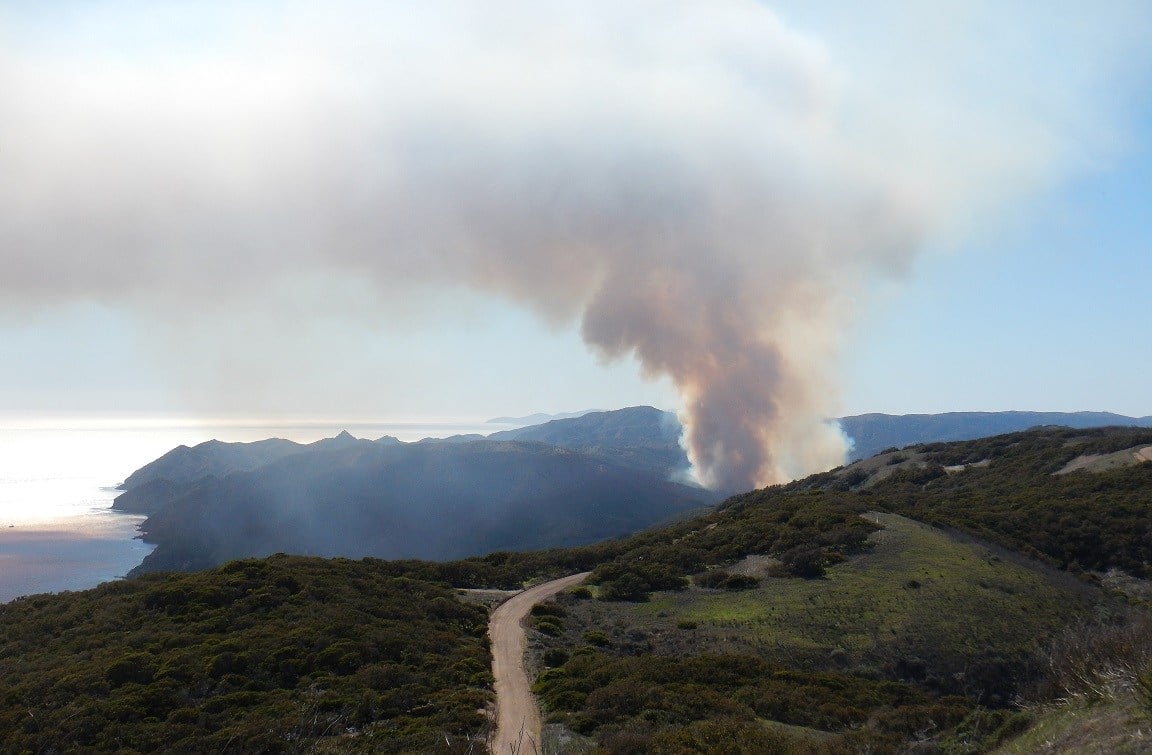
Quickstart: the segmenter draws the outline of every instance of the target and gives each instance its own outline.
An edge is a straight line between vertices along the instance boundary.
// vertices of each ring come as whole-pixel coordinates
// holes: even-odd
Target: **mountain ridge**
[[[619,463],[624,451],[627,462],[652,470],[664,469],[669,475],[685,471],[690,464],[680,445],[681,428],[675,414],[644,405],[608,411],[587,411],[520,428],[490,433],[425,439],[421,443],[460,443],[484,440],[530,440],[604,456]],[[957,412],[897,415],[878,413],[845,416],[836,420],[851,443],[848,462],[870,457],[884,450],[918,443],[972,439],[1048,425],[1060,425],[1078,428],[1114,426],[1152,427],[1152,416],[1132,417],[1106,412],[1053,412],[1011,411],[1007,412]],[[317,445],[360,441],[344,430],[339,436],[307,444],[276,438],[237,444],[212,439],[192,447],[180,445],[132,473],[119,487],[125,491],[159,477],[183,484],[205,476],[223,476],[231,472],[248,470]],[[388,445],[406,445],[392,436],[384,436],[371,442]]]
[[[251,470],[241,470],[180,484],[155,479],[126,491],[114,503],[120,509],[149,515],[140,527],[143,539],[158,546],[133,573],[204,568],[230,559],[286,552],[325,556],[450,559],[496,551],[569,546],[627,534],[715,502],[718,497],[705,490],[667,481],[663,476],[571,450],[534,442],[492,441],[382,445],[366,440],[347,440],[337,445],[318,445]]]
[[[278,438],[244,444],[210,441],[191,448],[181,445],[128,476],[113,508],[149,517],[140,527],[143,538],[159,546],[135,571],[204,568],[231,558],[266,555],[277,551],[330,555],[449,559],[504,549],[517,550],[575,545],[633,532],[717,501],[721,495],[671,481],[685,478],[689,462],[680,444],[680,426],[674,414],[649,407],[629,407],[478,436],[458,436],[404,443],[387,436],[374,441],[356,438],[347,432],[305,445]],[[1143,421],[1108,413],[958,412],[939,415],[861,415],[840,420],[846,430],[857,433],[856,456],[871,446],[902,447],[914,438],[980,434],[989,428],[1061,422],[1078,425]],[[341,534],[320,538],[326,524],[340,522]],[[902,471],[905,466],[883,463],[880,476]],[[430,528],[425,524],[431,515],[445,517],[445,525]],[[405,465],[425,476],[421,479],[395,471]],[[426,508],[429,517],[412,517],[413,508]],[[366,487],[365,477],[378,475],[376,487]],[[470,479],[470,487],[462,488],[457,480]]]

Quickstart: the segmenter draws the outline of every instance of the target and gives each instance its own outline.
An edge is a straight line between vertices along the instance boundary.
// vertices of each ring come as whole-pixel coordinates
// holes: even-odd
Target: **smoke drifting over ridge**
[[[795,28],[763,5],[745,0],[535,3],[510,0],[481,4],[435,0],[415,9],[392,4],[337,2],[320,11],[255,3],[209,4],[194,12],[172,3],[121,18],[125,5],[96,3],[70,19],[48,19],[40,33],[0,45],[0,294],[10,306],[38,306],[90,298],[182,311],[247,299],[272,282],[311,275],[352,275],[388,293],[412,284],[463,285],[502,296],[558,323],[578,319],[588,347],[609,358],[635,357],[645,374],[670,377],[680,394],[690,453],[703,482],[730,490],[779,481],[840,462],[841,436],[823,421],[837,409],[832,372],[838,340],[874,279],[901,275],[927,238],[960,231],[971,217],[1053,179],[1092,155],[1099,125],[1068,117],[1132,49],[1124,43],[1140,8],[1118,4],[1089,23],[1056,29],[1038,61],[1022,67],[1007,59],[983,60],[983,47],[951,49],[938,77],[908,57],[914,76],[896,76],[889,65],[859,66],[859,51],[841,52],[816,32]],[[1007,71],[994,91],[986,81],[942,90],[938,85],[973,60]],[[1079,76],[1048,92],[1028,72],[1054,64],[1075,49]],[[977,2],[969,20],[998,21],[1010,41],[1046,35]],[[935,37],[914,51],[930,53]]]

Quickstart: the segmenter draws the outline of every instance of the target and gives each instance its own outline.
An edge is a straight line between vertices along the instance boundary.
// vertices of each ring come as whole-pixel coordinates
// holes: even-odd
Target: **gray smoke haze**
[[[841,462],[844,440],[824,419],[837,414],[834,368],[838,342],[876,281],[902,276],[926,241],[961,236],[996,209],[1085,166],[1117,144],[1110,126],[1140,77],[1122,78],[1147,37],[1149,12],[1138,3],[1109,3],[1087,16],[1057,2],[1040,15],[999,3],[934,4],[931,17],[881,2],[866,11],[832,13],[819,2],[775,11],[752,0],[527,2],[434,0],[424,3],[228,4],[91,3],[56,19],[35,10],[36,34],[0,36],[0,294],[10,311],[45,308],[80,299],[111,301],[188,323],[199,309],[252,301],[253,291],[312,276],[350,276],[369,283],[385,297],[414,286],[464,286],[507,298],[558,324],[578,320],[587,346],[609,359],[634,358],[646,375],[670,377],[680,394],[687,446],[702,482],[728,491],[784,480]]]

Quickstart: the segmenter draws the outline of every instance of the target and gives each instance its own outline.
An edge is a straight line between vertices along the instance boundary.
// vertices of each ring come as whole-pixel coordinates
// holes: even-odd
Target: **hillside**
[[[248,443],[228,443],[212,440],[190,447],[181,445],[132,473],[120,486],[128,491],[157,480],[164,480],[176,484],[186,484],[211,476],[221,477],[236,471],[248,471],[281,458],[304,450],[304,445],[282,439],[269,439]]]
[[[575,592],[539,614],[534,652],[544,670],[536,686],[551,713],[556,741],[599,742],[604,752],[708,751],[708,742],[741,741],[738,751],[897,752],[917,740],[920,751],[983,752],[1028,730],[1033,720],[1069,741],[1093,741],[1074,717],[1085,707],[1019,709],[1011,702],[1046,689],[1063,698],[1069,689],[1051,676],[1061,665],[1074,667],[1078,699],[1119,679],[1145,679],[1144,694],[1124,693],[1115,716],[1081,716],[1083,722],[1138,720],[1152,727],[1152,660],[1139,641],[1053,645],[1071,622],[1073,638],[1110,637],[1132,621],[1132,598],[1109,597],[1095,585],[1106,571],[1146,575],[1152,558],[1152,464],[1131,453],[1131,465],[1055,475],[1075,459],[1148,447],[1151,431],[1054,429],[958,443],[914,447],[781,487],[737,496],[703,518],[637,536],[598,566],[591,579],[598,601]],[[1140,749],[1114,722],[1107,732],[1119,752]],[[845,529],[850,511],[881,527],[860,540],[860,529]],[[934,528],[910,517],[946,525]]]
[[[626,535],[717,502],[720,496],[697,487],[668,481],[688,468],[674,416],[646,406],[607,412],[594,412],[484,437],[467,436],[403,443],[388,436],[370,442],[345,433],[307,445],[276,439],[247,443],[210,442],[174,449],[128,476],[114,504],[115,509],[149,516],[141,528],[144,540],[158,545],[135,572],[205,568],[235,558],[283,552],[329,556],[450,559],[496,551],[570,546]]]
[[[1004,412],[956,412],[936,414],[891,415],[876,413],[842,417],[836,420],[850,441],[849,461],[869,458],[885,450],[914,444],[975,439],[1047,426],[1061,426],[1078,429],[1110,426],[1125,427],[1152,427],[1152,417],[1130,417],[1107,412],[1053,412],[1008,411]],[[687,468],[688,461],[679,447],[680,426],[676,414],[647,407],[634,407],[615,411],[585,413],[575,420],[559,420],[490,435],[491,439],[532,440],[584,451],[625,447],[648,449],[648,453],[659,452],[654,458],[673,470]]]
[[[709,491],[665,481],[663,477],[567,450],[533,443],[499,442],[388,444],[350,440],[337,444],[319,445],[246,472],[234,472],[224,478],[208,477],[184,486],[154,480],[124,493],[116,506],[150,514],[140,528],[145,540],[158,546],[135,571],[190,570],[215,565],[231,559],[283,552],[325,556],[450,559],[502,550],[525,550],[576,545],[631,533],[715,502]]]
[[[0,749],[4,752],[469,752],[483,742],[489,724],[479,711],[490,701],[485,610],[458,602],[450,590],[422,582],[385,576],[374,563],[278,557],[260,561],[238,561],[214,571],[113,582],[85,592],[23,598],[0,608]]]
[[[389,448],[409,446],[389,436],[372,441],[355,439],[346,433],[307,445],[277,438],[247,443],[223,443],[215,439],[194,447],[180,446],[132,473],[121,486],[125,490],[113,505],[122,511],[148,515],[159,514],[173,501],[195,495],[199,502],[210,496],[228,496],[233,490],[222,490],[220,481],[235,473],[248,473],[294,456],[350,451],[370,445]],[[462,445],[508,441],[543,444],[581,454],[589,458],[661,478],[683,478],[689,464],[679,442],[681,427],[674,414],[647,407],[632,407],[611,412],[593,412],[487,436],[460,436],[439,440],[430,439],[414,445]],[[988,436],[995,432],[1023,429],[1040,424],[1087,426],[1103,423],[1126,424],[1152,423],[1152,418],[1135,418],[1103,413],[1078,413],[1074,414],[1012,412],[898,416],[868,415],[842,418],[841,423],[854,442],[853,458],[920,441]],[[552,543],[538,538],[525,545],[533,548],[588,542],[595,538],[624,534],[660,521],[666,516],[641,514],[630,520],[624,515],[621,529],[558,538]],[[411,556],[429,558],[453,557],[491,549],[520,548],[524,545],[500,538],[468,550],[399,551],[386,549],[365,552],[387,557]],[[219,559],[162,558],[167,567],[219,563]],[[169,513],[147,527],[156,538],[162,529],[171,539],[176,533],[160,522],[173,517]],[[270,543],[262,550],[222,549],[232,557],[280,550]],[[339,553],[326,544],[313,546],[308,552]],[[191,530],[181,536],[189,542],[198,536]],[[291,550],[301,547],[287,539],[282,545]],[[428,485],[439,484],[434,469]]]
[[[678,445],[680,429],[675,415],[648,407],[633,407],[607,412],[583,412],[551,421],[544,414],[542,424],[489,434],[488,439],[536,442],[608,457],[618,465],[637,466],[653,471],[667,468],[669,473],[687,467],[687,461]],[[297,454],[338,449],[368,442],[344,431],[335,437],[304,444],[277,438],[245,443],[210,440],[192,447],[180,445],[130,474],[120,486],[124,491],[134,491],[152,483],[183,486],[211,477],[221,478],[238,471],[250,471],[283,458]],[[142,514],[140,507],[153,508],[147,496],[122,497],[119,507]],[[420,443],[465,443],[486,439],[479,434],[438,439],[428,438]],[[407,445],[390,435],[372,441],[381,446]]]
[[[1099,736],[1116,752],[1140,752],[1134,733],[1152,727],[1152,621],[1146,600],[1152,541],[1152,430],[1051,428],[962,442],[925,444],[882,455],[786,485],[740,494],[697,516],[635,534],[572,548],[500,552],[453,561],[326,561],[282,556],[239,562],[195,575],[149,575],[77,595],[27,597],[0,612],[0,725],[19,749],[48,749],[46,742],[142,742],[176,731],[190,750],[219,749],[212,726],[263,744],[287,731],[325,739],[347,723],[343,738],[318,745],[318,752],[352,749],[383,735],[449,736],[444,751],[461,751],[483,723],[475,713],[491,696],[485,663],[474,665],[475,615],[433,584],[510,589],[548,577],[591,571],[588,583],[531,610],[528,653],[544,708],[549,752],[705,752],[928,753],[1026,752],[1047,737],[1082,748]],[[539,458],[541,444],[509,442],[379,445],[365,440],[202,483],[258,486],[280,480],[294,490],[326,489],[334,469],[361,470],[362,492],[393,484],[373,462],[404,450],[399,468],[417,470],[419,454],[439,454],[434,466],[471,449]],[[284,622],[320,622],[287,649],[302,665],[281,666],[276,652],[241,649],[298,636]],[[416,630],[395,634],[374,617],[393,602]],[[298,686],[272,689],[271,670],[299,673]],[[603,464],[580,453],[550,448],[551,457]],[[382,647],[387,661],[412,664],[376,677]],[[423,685],[421,694],[398,698],[390,691],[409,683]],[[300,709],[309,702],[314,726],[300,730]],[[450,644],[429,652],[430,637]],[[408,739],[410,750],[437,751]],[[326,514],[315,526],[339,522]]]
[[[772,559],[745,557],[728,566],[702,570],[682,589],[657,592],[640,602],[563,601],[562,631],[540,636],[541,658],[568,655],[569,661],[542,675],[537,687],[559,723],[608,741],[620,729],[643,730],[645,718],[686,724],[722,715],[751,723],[763,718],[824,733],[828,745],[884,749],[902,741],[933,716],[937,734],[967,717],[980,704],[1001,708],[1021,690],[1020,680],[1036,675],[1043,641],[1096,604],[1096,590],[1072,578],[975,542],[958,540],[944,532],[895,515],[870,513],[867,518],[881,526],[855,554],[825,567],[819,580],[780,575]],[[707,685],[718,659],[738,670],[737,678],[724,680],[724,705],[703,695],[690,705],[683,700],[680,674],[700,673],[694,683]],[[827,686],[829,696],[852,690],[834,709],[814,707],[800,687]],[[872,695],[897,712],[877,723]],[[720,572],[743,578],[729,587],[713,576]],[[640,698],[628,705],[618,699],[627,689]],[[581,646],[596,647],[595,655],[578,652]]]
[[[582,412],[575,415],[488,435],[486,440],[535,442],[580,452],[615,464],[670,476],[682,476],[690,464],[679,442],[681,430],[676,414],[641,406],[609,411]],[[1152,426],[1152,417],[1136,418],[1101,412],[1056,413],[1050,412],[988,412],[901,416],[870,414],[839,418],[839,423],[853,444],[849,456],[852,461],[868,458],[887,450],[917,443],[973,439],[1042,426],[1062,426],[1078,428],[1109,426]],[[277,438],[248,443],[228,443],[212,440],[193,447],[179,446],[132,473],[120,487],[130,494],[119,497],[116,507],[136,513],[152,513],[190,484],[211,477],[221,478],[238,471],[252,471],[281,458],[318,450],[330,450],[366,442],[345,433],[307,445]],[[472,435],[440,439],[425,439],[425,443],[468,443],[484,440],[484,436]],[[405,445],[387,435],[373,442],[385,446]]]
[[[984,537],[1075,572],[1120,569],[1139,577],[1149,577],[1152,566],[1152,467],[1138,451],[1152,445],[1152,429],[1083,429],[1052,428],[963,442],[924,444],[885,454],[791,484],[789,489],[853,490],[886,510]],[[1117,454],[1127,450],[1129,463],[1066,473],[1066,469],[1076,461]]]
[[[591,592],[578,590],[537,612],[532,652],[543,670],[537,685],[551,716],[554,740],[576,749],[597,741],[605,752],[708,751],[705,742],[745,741],[744,751],[898,752],[917,740],[922,751],[981,752],[1009,740],[1045,715],[1014,704],[1051,685],[1052,644],[1071,623],[1077,636],[1093,636],[1109,626],[1124,626],[1140,599],[1101,590],[1113,574],[1147,574],[1152,516],[1152,464],[1131,453],[1132,465],[1056,474],[1074,460],[1152,445],[1152,431],[1115,429],[1049,429],[966,442],[914,447],[783,486],[736,496],[710,514],[618,541],[553,553],[510,554],[429,568],[443,576],[478,584],[593,568]],[[1087,655],[1079,679],[1108,673],[1115,644]]]

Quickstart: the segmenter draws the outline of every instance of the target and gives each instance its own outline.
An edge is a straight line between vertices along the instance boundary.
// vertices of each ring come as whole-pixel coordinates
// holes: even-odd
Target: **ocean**
[[[487,434],[513,426],[470,420],[342,423],[329,421],[272,423],[257,421],[196,422],[173,420],[0,418],[0,604],[24,595],[86,589],[123,576],[153,549],[137,538],[137,528],[143,517],[119,513],[111,509],[118,485],[133,471],[180,444],[193,445],[207,440],[248,441],[277,437],[308,443],[347,430],[354,436],[374,439],[387,434],[406,441],[468,433]]]

